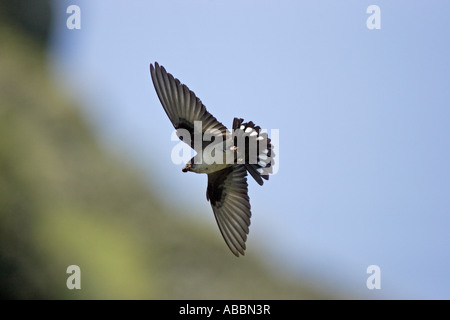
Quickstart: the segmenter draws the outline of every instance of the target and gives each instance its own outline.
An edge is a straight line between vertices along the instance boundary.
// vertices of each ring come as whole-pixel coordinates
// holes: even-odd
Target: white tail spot
[[[260,154],[259,157],[260,160],[266,160],[267,158],[268,157],[264,154]]]

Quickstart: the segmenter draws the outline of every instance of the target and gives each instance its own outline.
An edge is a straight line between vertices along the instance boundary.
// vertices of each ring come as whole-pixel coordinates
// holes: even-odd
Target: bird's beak
[[[182,172],[187,172],[191,170],[191,165],[189,162],[183,169],[182,167]]]

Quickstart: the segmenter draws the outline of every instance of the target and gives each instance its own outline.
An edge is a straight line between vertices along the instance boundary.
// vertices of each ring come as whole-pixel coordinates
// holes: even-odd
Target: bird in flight
[[[272,170],[274,155],[270,139],[265,132],[261,132],[261,128],[250,121],[246,123],[240,118],[234,118],[231,132],[206,110],[200,99],[185,85],[166,71],[164,67],[156,63],[150,65],[151,77],[158,97],[166,113],[176,130],[178,137],[193,148],[197,153],[186,165],[181,171],[185,172],[206,173],[208,177],[206,196],[211,206],[221,233],[227,245],[235,256],[244,255],[251,216],[250,200],[248,195],[247,172],[252,176],[259,185],[263,185],[263,179],[268,180]]]

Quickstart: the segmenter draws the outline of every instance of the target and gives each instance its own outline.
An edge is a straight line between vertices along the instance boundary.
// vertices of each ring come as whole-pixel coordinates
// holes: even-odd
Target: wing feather
[[[156,62],[155,65],[150,64],[150,71],[153,83],[159,99],[167,115],[176,129],[187,129],[191,135],[191,147],[194,148],[194,121],[202,121],[202,135],[209,129],[217,129],[213,135],[216,136],[222,136],[220,140],[225,141],[226,137],[229,133],[225,126],[209,113],[198,97],[185,85],[175,78]],[[208,144],[217,139],[209,141],[203,141],[202,147],[205,148]]]
[[[222,235],[226,243],[235,256],[243,255],[246,247],[245,243],[249,232],[251,214],[250,207],[250,200],[248,196],[247,172],[244,165],[235,165],[222,170],[208,174],[208,182],[207,197],[210,202],[217,222]]]

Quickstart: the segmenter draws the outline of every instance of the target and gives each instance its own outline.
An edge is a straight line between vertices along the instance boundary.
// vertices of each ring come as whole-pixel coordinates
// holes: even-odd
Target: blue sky
[[[195,92],[214,116],[226,125],[231,125],[234,116],[250,120],[267,129],[279,129],[279,172],[261,187],[251,180],[249,187],[253,215],[247,253],[263,252],[274,267],[294,273],[301,272],[319,281],[323,288],[333,290],[347,289],[369,298],[450,298],[450,238],[450,48],[449,1],[416,2],[408,1],[154,1],[55,1],[54,33],[50,58],[55,74],[67,87],[67,91],[82,103],[83,109],[101,138],[113,151],[128,159],[146,173],[150,183],[161,191],[163,201],[188,219],[198,219],[216,229],[211,209],[205,198],[206,175],[184,174],[169,158],[175,143],[170,138],[173,128],[158,100],[149,76],[149,63],[157,61]],[[81,8],[81,30],[68,30],[66,7],[75,3]],[[366,8],[374,3],[381,8],[381,30],[368,30]],[[381,268],[381,290],[368,290],[366,268],[374,263]]]

